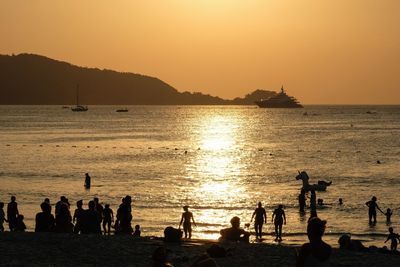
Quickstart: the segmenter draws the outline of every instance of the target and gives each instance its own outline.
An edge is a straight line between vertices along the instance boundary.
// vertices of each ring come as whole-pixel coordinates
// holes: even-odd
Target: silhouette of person
[[[85,210],[84,215],[82,219],[82,228],[81,233],[84,234],[101,234],[101,215],[96,211],[95,206],[95,202],[93,201],[89,201],[88,206],[88,210]]]
[[[3,225],[5,221],[7,221],[5,216],[4,207],[4,203],[2,202],[0,202],[0,232],[4,232],[4,225]]]
[[[393,213],[389,207],[386,212],[387,213],[384,213],[386,217],[386,221],[387,223],[391,223],[391,217]]]
[[[222,241],[233,241],[237,242],[237,241],[249,243],[249,239],[250,233],[245,231],[244,229],[240,228],[240,218],[236,216],[231,219],[230,224],[231,222],[231,227],[229,228],[222,229],[220,232],[221,236],[219,240]]]
[[[21,232],[25,232],[26,228],[26,226],[24,222],[24,216],[20,214],[18,214],[16,221],[16,225],[14,231]]]
[[[285,213],[283,209],[283,205],[279,205],[277,209],[274,210],[272,217],[272,221],[274,222],[275,228],[276,240],[282,241],[282,225],[285,224],[286,226],[286,218]]]
[[[191,239],[192,233],[191,221],[193,221],[194,225],[196,226],[192,212],[191,212],[188,210],[189,206],[184,206],[183,208],[184,212],[182,214],[180,223],[178,228],[180,229],[180,228],[183,222],[183,229],[185,234],[185,238],[187,238],[189,234],[189,239]]]
[[[399,234],[395,233],[394,232],[392,227],[389,227],[389,234],[385,242],[385,243],[390,240],[391,240],[391,250],[393,251],[397,250],[397,246],[398,244],[397,240],[399,240],[400,242],[400,238]]]
[[[88,173],[85,173],[85,181],[84,185],[86,189],[89,189],[91,186],[91,178]]]
[[[140,237],[141,235],[140,225],[135,225],[135,230],[133,234],[134,237]]]
[[[85,211],[83,208],[83,200],[80,200],[76,202],[77,207],[74,212],[73,219],[73,221],[75,224],[73,232],[76,234],[80,233],[82,230],[82,223]]]
[[[55,232],[62,233],[72,233],[73,231],[72,217],[70,213],[68,205],[64,203],[59,206],[59,212],[55,219]]]
[[[343,205],[343,199],[341,198],[339,198],[339,205]]]
[[[54,231],[55,225],[55,219],[53,215],[51,213],[51,205],[46,202],[44,202],[40,205],[42,212],[37,213],[35,219],[35,232],[50,232]]]
[[[103,216],[103,228],[104,234],[110,234],[111,224],[114,220],[113,210],[111,209],[109,204],[106,204],[105,207],[102,212]],[[107,225],[107,229],[106,227]]]
[[[104,209],[102,205],[99,202],[99,198],[96,197],[93,199],[95,203],[95,208],[98,213],[103,217],[103,209]]]
[[[50,200],[49,198],[45,198],[43,202],[48,204],[50,207],[50,212],[51,214],[51,209],[52,209],[51,205]]]
[[[262,202],[258,202],[258,206],[253,213],[251,219],[250,223],[252,222],[254,217],[255,217],[255,221],[254,226],[256,234],[256,238],[262,238],[262,227],[264,223],[267,223],[267,215],[265,210],[262,206]]]
[[[366,204],[369,208],[369,213],[368,211],[369,217],[369,223],[372,224],[376,224],[376,209],[383,213],[383,212],[379,207],[377,203],[376,204],[377,199],[374,195],[371,200],[367,202],[366,203]],[[373,218],[373,223],[372,221]]]
[[[300,212],[304,212],[304,209],[306,205],[306,198],[305,193],[306,193],[304,189],[301,189],[301,191],[298,197],[299,204],[299,208]]]
[[[296,263],[296,267],[315,266],[327,266],[329,263],[329,259],[332,251],[331,246],[324,242],[322,239],[325,229],[326,221],[322,221],[320,218],[314,217],[309,220],[307,228],[307,232],[308,238],[310,242],[303,244],[298,254]]]
[[[131,196],[127,195],[122,201],[117,211],[116,220],[116,233],[131,234],[132,234],[133,230],[131,224],[132,219],[131,208],[131,203],[132,201]]]
[[[9,227],[10,231],[14,231],[16,227],[17,222],[17,218],[19,214],[18,207],[15,196],[11,196],[11,202],[8,203],[7,208],[7,220],[9,224]]]
[[[56,203],[55,208],[55,217],[57,218],[58,214],[59,216],[60,210],[62,205],[67,205],[68,208],[69,206],[69,204],[67,198],[65,196],[61,196],[59,201]]]

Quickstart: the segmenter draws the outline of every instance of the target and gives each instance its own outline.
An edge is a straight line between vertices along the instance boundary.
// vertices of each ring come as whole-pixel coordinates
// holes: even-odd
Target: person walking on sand
[[[255,217],[255,221],[254,226],[256,234],[256,238],[262,238],[262,227],[264,223],[267,223],[267,215],[265,210],[262,206],[262,203],[260,202],[259,201],[258,206],[253,213],[251,219],[250,223],[252,222],[254,217]]]
[[[111,224],[114,220],[114,217],[113,210],[111,209],[109,204],[106,204],[105,207],[102,212],[103,218],[103,229],[105,236],[106,234],[110,235]]]
[[[369,213],[368,211],[369,217],[369,224],[376,224],[376,209],[377,209],[382,213],[384,213],[379,207],[377,203],[376,204],[377,199],[374,195],[371,200],[367,202],[366,203],[366,204],[369,208]],[[373,217],[373,221],[372,223],[372,219]]]
[[[18,205],[16,201],[16,197],[15,196],[11,196],[11,201],[8,203],[7,208],[7,218],[9,225],[9,227],[10,231],[14,231],[16,227],[17,223],[17,218],[19,214],[18,207]]]
[[[193,223],[196,227],[197,226],[194,220],[193,213],[188,210],[189,206],[184,206],[183,208],[184,212],[182,213],[181,220],[179,226],[179,230],[183,222],[183,229],[185,234],[185,238],[187,238],[189,235],[189,239],[191,239],[192,233],[191,221],[193,221]]]
[[[393,232],[393,228],[391,227],[389,227],[389,234],[385,242],[383,243],[385,243],[390,240],[391,240],[391,249],[392,251],[396,251],[397,249],[398,242],[396,241],[399,240],[400,242],[400,238],[399,234]]]
[[[274,223],[275,227],[275,231],[276,237],[275,241],[280,240],[278,241],[282,241],[282,225],[285,224],[286,226],[286,220],[285,213],[283,209],[283,205],[279,205],[277,209],[275,209],[272,216],[272,220]]]
[[[298,254],[296,262],[296,267],[321,266],[329,266],[329,260],[332,250],[331,246],[324,242],[322,239],[325,229],[326,222],[316,217],[309,219],[307,230],[307,235],[310,242],[302,245]]]

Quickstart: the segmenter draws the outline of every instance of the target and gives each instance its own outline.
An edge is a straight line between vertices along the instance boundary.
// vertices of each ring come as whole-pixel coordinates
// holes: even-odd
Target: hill
[[[75,103],[76,93],[75,87],[79,84],[80,91],[80,103],[87,105],[110,105],[114,104],[125,105],[214,105],[239,104],[251,104],[255,102],[249,100],[249,95],[242,99],[228,100],[200,93],[179,92],[173,87],[157,78],[133,73],[125,73],[104,69],[80,67],[64,62],[51,59],[43,56],[31,54],[20,54],[18,55],[0,55],[0,104],[23,105],[49,104],[54,105],[70,105]]]

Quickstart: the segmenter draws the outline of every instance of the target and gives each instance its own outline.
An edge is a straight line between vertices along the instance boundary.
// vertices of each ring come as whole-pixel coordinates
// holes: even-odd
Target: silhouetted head
[[[393,233],[394,229],[393,231],[393,227],[389,227],[389,229],[388,229],[390,233]]]
[[[283,205],[281,203],[278,207],[279,209],[283,209]]]
[[[96,197],[93,199],[96,204],[100,203],[99,202],[99,198]]]
[[[4,208],[4,203],[2,202],[0,202],[0,208]]]
[[[230,220],[230,222],[233,228],[239,228],[240,226],[240,218],[236,216],[234,217]]]
[[[24,220],[24,216],[21,214],[20,213],[17,217],[17,218],[19,221],[23,221]]]
[[[325,229],[326,221],[324,220],[322,220],[316,217],[314,217],[309,220],[307,228],[307,233],[308,237],[311,242],[313,241],[320,240],[324,233]]]
[[[95,208],[95,202],[93,201],[89,201],[88,206],[89,210],[94,210]]]
[[[258,207],[261,208],[262,207],[262,203],[260,202],[258,202]]]
[[[124,199],[126,204],[131,204],[132,200],[130,195],[127,195]]]
[[[62,202],[66,202],[66,197],[65,196],[61,196],[60,199]]]
[[[86,178],[88,176],[90,175],[87,173],[85,173]]]
[[[183,210],[185,211],[188,211],[189,206],[185,205],[187,206],[183,206]]]
[[[51,207],[48,203],[44,202],[40,205],[42,211],[46,213],[50,213],[51,211]]]
[[[387,210],[387,213],[390,213],[391,211],[391,209],[389,207]]]
[[[323,205],[323,199],[320,199],[320,197],[317,201],[319,205]]]
[[[167,257],[167,252],[165,248],[163,247],[158,247],[158,249],[157,247],[153,253],[152,258],[155,262],[161,263],[164,263],[166,261]]]
[[[83,204],[83,200],[78,200],[76,203],[76,204],[78,208],[82,208]]]
[[[342,198],[339,198],[339,204],[342,204],[343,202]]]
[[[109,208],[111,206],[109,204],[105,204],[105,208]]]
[[[348,235],[345,234],[341,236],[338,241],[339,245],[340,248],[342,249],[346,249],[350,248],[351,244],[351,237]]]
[[[12,202],[16,201],[16,197],[15,196],[11,196],[11,202]]]
[[[374,195],[372,198],[372,201],[377,201],[377,199]]]
[[[139,230],[140,229],[140,225],[135,225],[135,230]]]
[[[50,204],[50,199],[49,198],[45,198],[44,201],[45,202],[49,204]]]

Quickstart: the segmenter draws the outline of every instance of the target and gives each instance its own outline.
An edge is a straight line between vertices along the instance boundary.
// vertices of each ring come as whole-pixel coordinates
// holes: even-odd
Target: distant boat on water
[[[129,110],[125,108],[123,109],[117,109],[116,112],[128,112]]]
[[[86,106],[79,105],[79,85],[77,85],[76,96],[76,106],[71,108],[72,111],[75,112],[83,112],[88,111],[88,107]]]
[[[303,108],[303,106],[299,103],[297,99],[291,96],[287,95],[282,85],[281,90],[281,92],[276,95],[271,97],[267,99],[262,99],[259,101],[254,102],[261,108]]]

